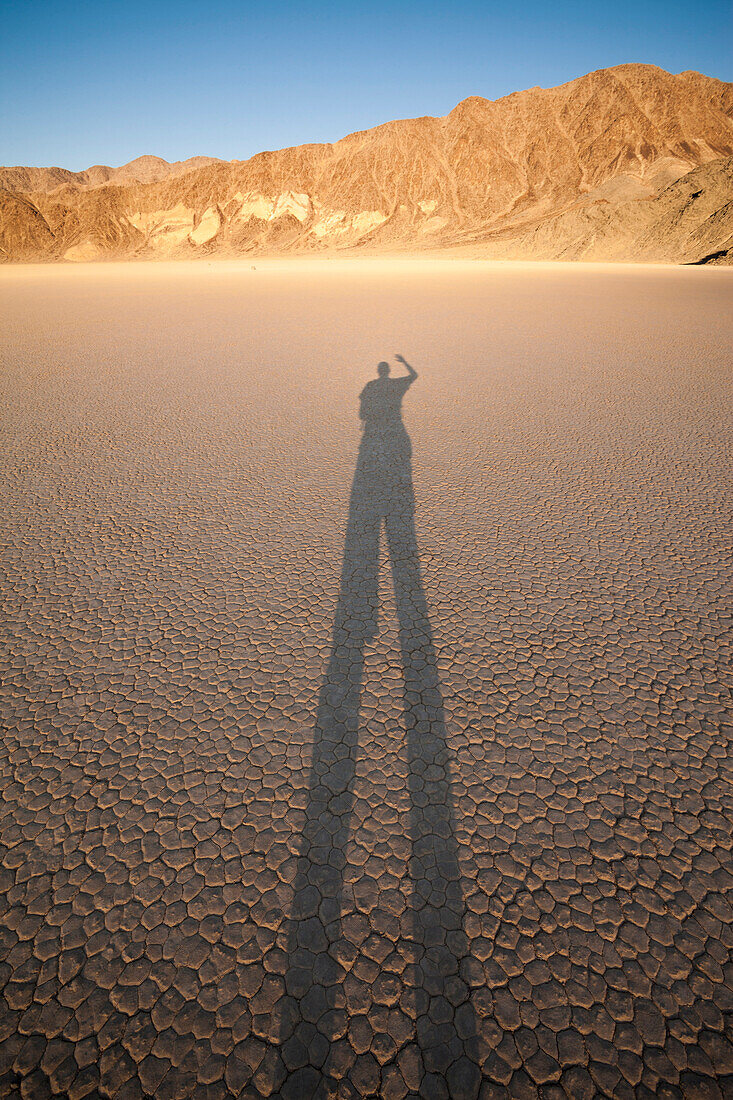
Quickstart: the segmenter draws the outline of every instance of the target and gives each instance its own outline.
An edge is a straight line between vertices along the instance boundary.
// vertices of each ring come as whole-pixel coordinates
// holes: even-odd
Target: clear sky
[[[444,114],[469,94],[494,98],[532,86],[550,87],[599,68],[631,61],[653,63],[673,72],[693,69],[727,80],[733,79],[733,6],[729,0],[543,0],[423,3],[292,0],[229,3],[182,0],[38,0],[0,0],[0,164],[58,165],[78,171],[95,163],[118,165],[147,152],[174,160],[200,154],[241,160],[261,150],[314,141],[329,141],[394,118]]]

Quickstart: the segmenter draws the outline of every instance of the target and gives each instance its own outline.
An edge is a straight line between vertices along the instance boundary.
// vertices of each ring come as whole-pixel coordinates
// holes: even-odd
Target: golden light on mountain
[[[443,118],[428,117],[390,122],[331,144],[303,145],[227,163],[201,157],[173,164],[148,155],[115,170],[101,165],[76,174],[57,168],[0,168],[0,249],[7,260],[87,260],[107,258],[193,258],[210,255],[309,253],[331,250],[447,252],[486,258],[628,260],[684,262],[727,261],[733,240],[733,85],[692,72],[672,75],[652,65],[629,64],[595,72],[551,90],[533,88],[493,101],[471,96]]]

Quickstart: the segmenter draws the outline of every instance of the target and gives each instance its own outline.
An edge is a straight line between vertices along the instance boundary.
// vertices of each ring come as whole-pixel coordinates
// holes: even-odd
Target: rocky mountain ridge
[[[209,164],[217,163],[216,158],[197,156],[172,163],[154,155],[143,155],[119,167],[98,164],[80,172],[74,172],[58,167],[36,167],[16,166],[0,167],[0,189],[16,192],[51,192],[59,188],[68,187],[80,189],[101,186],[108,183],[143,183],[156,182],[168,177],[181,175]]]
[[[733,85],[689,71],[675,76],[649,65],[624,65],[590,74],[553,89],[533,88],[493,101],[471,96],[447,115],[390,122],[330,144],[304,145],[257,155],[245,161],[180,162],[165,169],[153,158],[142,158],[102,181],[90,168],[81,180],[34,178],[32,169],[0,169],[0,254],[11,260],[85,260],[115,258],[192,258],[214,255],[312,253],[335,249],[367,251],[439,251],[497,258],[650,260],[676,262],[727,262],[733,233]]]

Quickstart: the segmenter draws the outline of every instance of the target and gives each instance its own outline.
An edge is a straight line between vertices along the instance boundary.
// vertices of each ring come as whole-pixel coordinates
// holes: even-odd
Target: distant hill
[[[10,260],[74,260],[320,252],[337,249],[383,252],[440,250],[456,254],[504,258],[729,262],[733,259],[733,85],[689,71],[674,76],[654,66],[631,64],[594,72],[554,89],[531,88],[492,102],[475,96],[465,100],[445,117],[395,121],[351,135],[334,144],[303,145],[228,163],[199,157],[171,165],[157,157],[142,157],[117,170],[98,165],[78,174],[55,168],[0,168],[0,255]]]
[[[16,192],[49,192],[65,185],[80,188],[96,187],[108,183],[134,182],[147,183],[161,180],[171,176],[177,176],[209,164],[217,163],[216,159],[199,156],[171,163],[153,155],[145,155],[117,168],[97,164],[81,172],[76,173],[57,167],[26,167],[20,166],[0,167],[0,189]]]

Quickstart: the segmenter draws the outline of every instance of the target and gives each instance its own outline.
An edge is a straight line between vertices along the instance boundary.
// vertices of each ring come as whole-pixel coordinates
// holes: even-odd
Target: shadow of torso
[[[413,380],[409,377],[397,379],[381,377],[368,382],[360,396],[360,417],[366,428],[374,430],[394,424],[401,423],[401,402]]]

